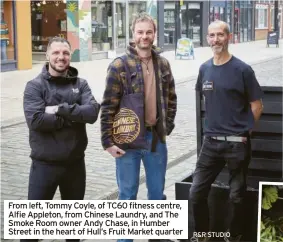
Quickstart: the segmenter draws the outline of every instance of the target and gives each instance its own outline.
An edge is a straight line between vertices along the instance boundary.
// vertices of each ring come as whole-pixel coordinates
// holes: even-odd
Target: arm
[[[96,101],[92,94],[91,90],[89,87],[88,83],[84,80],[82,86],[83,84],[82,88],[81,105],[75,103],[75,104],[70,105],[67,103],[63,103],[58,106],[58,110],[56,114],[71,121],[83,123],[88,123],[93,124],[97,119],[99,112],[100,106]]]
[[[248,68],[244,71],[244,75],[245,91],[251,110],[253,114],[254,120],[256,122],[258,121],[262,113],[263,109],[263,105],[262,101],[263,93],[257,80],[255,74],[253,70],[249,65]],[[252,132],[250,129],[250,133]]]
[[[24,108],[24,112],[27,124],[29,128],[29,129],[37,131],[43,131],[47,132],[50,131],[54,131],[62,128],[64,124],[64,119],[55,115],[56,114],[51,114],[45,113],[45,103],[43,99],[42,98],[42,94],[41,94],[39,85],[31,81],[29,82],[28,82],[25,88],[24,95],[24,102],[23,104]]]
[[[195,85],[195,90],[201,92],[202,90],[202,76],[201,67],[199,70],[198,78],[197,76],[197,81]]]
[[[263,109],[263,104],[261,99],[259,100],[255,100],[257,101],[250,102],[251,108],[254,118],[254,119],[256,123],[259,119],[262,113]]]
[[[114,117],[119,107],[120,101],[122,95],[122,91],[120,77],[119,72],[117,66],[122,65],[121,61],[116,60],[116,66],[115,61],[108,67],[106,79],[106,86],[103,97],[103,100],[101,104],[101,140],[103,148],[106,149],[114,145],[112,138],[112,129]]]
[[[167,117],[166,123],[167,131],[167,135],[171,135],[170,134],[173,130],[175,126],[174,122],[176,114],[177,108],[177,96],[175,90],[175,83],[174,78],[172,74],[171,68],[169,63],[168,62],[170,75],[169,88],[168,104]]]

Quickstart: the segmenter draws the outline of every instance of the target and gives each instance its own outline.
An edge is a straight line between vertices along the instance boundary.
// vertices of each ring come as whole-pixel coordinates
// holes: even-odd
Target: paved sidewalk
[[[31,70],[6,72],[0,74],[1,78],[1,126],[4,126],[23,121],[23,112],[22,101],[23,93],[26,82],[38,75],[41,70],[42,66],[41,64],[35,64]],[[175,60],[174,51],[163,52],[163,54],[170,62],[173,73],[177,83],[189,80],[196,76],[197,76],[199,67],[205,60],[209,59],[212,55],[211,49],[208,47],[203,47],[201,48],[195,48],[195,60]],[[230,45],[230,52],[244,61],[250,64],[261,61],[280,56],[282,56],[282,52],[283,40],[280,40],[280,48],[272,47],[266,48],[266,41],[258,41],[235,44]],[[96,99],[100,102],[101,101],[105,85],[106,70],[112,59],[103,59],[77,63],[73,63],[71,64],[79,69],[80,76],[87,79]]]

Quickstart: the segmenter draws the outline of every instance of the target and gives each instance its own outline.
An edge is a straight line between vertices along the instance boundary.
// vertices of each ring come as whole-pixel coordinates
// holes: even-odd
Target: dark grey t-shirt
[[[250,106],[250,102],[261,99],[263,97],[263,93],[251,67],[236,57],[232,56],[232,58],[225,64],[219,66],[213,65],[213,58],[201,65],[198,78],[195,89],[201,91],[205,98],[206,115],[205,119],[204,132],[205,136],[222,136],[237,135],[245,133],[254,127],[254,118]]]

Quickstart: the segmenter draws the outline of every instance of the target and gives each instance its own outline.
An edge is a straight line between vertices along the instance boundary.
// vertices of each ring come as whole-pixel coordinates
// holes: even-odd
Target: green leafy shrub
[[[261,227],[260,242],[283,242],[283,216],[278,218],[270,218],[269,216],[263,215],[262,214],[261,221]],[[262,203],[261,205],[262,211],[267,210],[272,210],[274,202],[275,203],[279,201],[277,200],[283,199],[283,198],[279,197],[279,189],[282,189],[282,186],[265,185],[263,188],[262,193]]]

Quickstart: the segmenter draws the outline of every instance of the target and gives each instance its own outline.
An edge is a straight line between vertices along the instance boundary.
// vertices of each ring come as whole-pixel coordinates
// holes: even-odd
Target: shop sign
[[[267,37],[267,45],[269,48],[269,45],[276,45],[276,47],[279,47],[279,32],[277,31],[269,31]]]
[[[177,47],[175,52],[175,56],[176,58],[178,57],[182,59],[183,57],[187,57],[188,58],[193,57],[194,60],[194,52],[193,41],[191,39],[187,38],[180,38],[177,43]]]
[[[200,3],[189,3],[188,8],[189,9],[200,9]]]
[[[264,4],[256,4],[256,7],[254,8],[259,9],[268,9],[268,5]]]

